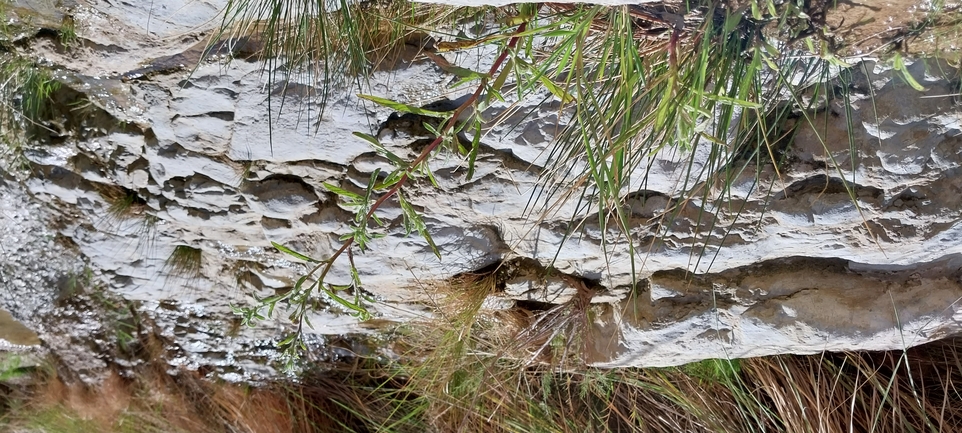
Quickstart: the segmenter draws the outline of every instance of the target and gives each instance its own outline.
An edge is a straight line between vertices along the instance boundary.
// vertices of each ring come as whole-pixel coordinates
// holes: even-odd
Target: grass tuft
[[[259,54],[267,60],[266,70],[271,74],[272,81],[285,82],[324,83],[320,87],[319,100],[323,108],[332,96],[350,88],[362,89],[367,80],[367,75],[377,69],[391,69],[413,59],[419,51],[432,43],[426,32],[435,29],[438,23],[453,22],[460,18],[457,8],[397,0],[366,2],[355,2],[344,0],[327,0],[316,2],[281,2],[262,0],[232,0],[226,5],[220,33],[211,40],[222,40],[226,38],[254,38],[264,50]],[[283,64],[301,65],[296,68],[277,68]],[[284,97],[275,102],[283,109]],[[282,76],[279,70],[288,70]]]
[[[108,203],[107,213],[110,218],[120,221],[144,214],[147,202],[142,198],[135,191],[115,185],[100,185],[98,189],[99,193]]]
[[[188,279],[189,280],[199,278],[202,266],[202,259],[203,253],[201,249],[192,247],[185,245],[178,245],[173,250],[165,262],[164,269],[164,273],[169,276],[174,276]]]
[[[27,142],[31,130],[36,127],[43,127],[43,121],[49,113],[53,95],[60,88],[60,83],[54,79],[49,71],[11,53],[0,51],[0,154],[12,154],[12,158],[25,167],[29,163],[22,157],[23,147]]]
[[[79,39],[77,32],[75,19],[69,15],[65,15],[62,20],[61,25],[58,31],[60,45],[68,50],[79,43]]]

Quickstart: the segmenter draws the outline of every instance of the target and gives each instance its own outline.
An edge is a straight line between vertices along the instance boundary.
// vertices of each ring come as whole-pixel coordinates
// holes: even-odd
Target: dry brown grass
[[[294,433],[295,419],[292,415],[285,395],[276,390],[265,388],[253,388],[241,386],[214,386],[210,391],[210,400],[218,415],[226,424],[231,426],[235,431],[257,433]]]
[[[186,371],[169,377],[160,370],[144,369],[134,381],[111,375],[97,388],[67,383],[54,375],[38,382],[27,401],[16,412],[0,418],[0,426],[39,428],[65,433],[89,431],[116,432],[199,432],[222,431],[251,433],[464,431],[469,432],[575,431],[716,432],[957,432],[962,426],[962,364],[959,357],[960,339],[952,339],[901,352],[857,353],[766,357],[735,362],[712,361],[684,368],[603,370],[588,368],[572,369],[471,352],[469,345],[459,358],[437,354],[402,365],[387,365],[366,361],[310,372],[295,382],[280,382],[260,387],[213,382]]]
[[[81,419],[91,421],[105,430],[129,407],[130,398],[127,394],[127,386],[119,376],[111,373],[98,388],[94,389],[79,385],[73,386],[68,385],[56,377],[45,381],[38,390],[33,404],[40,408],[59,406],[72,413]]]
[[[951,339],[900,352],[826,354],[822,356],[789,356],[753,359],[745,363],[745,376],[752,379],[752,392],[772,409],[786,432],[825,432],[848,431],[893,432],[909,431],[952,432],[962,428],[962,396],[957,387],[962,384],[962,364],[958,359],[961,339]]]

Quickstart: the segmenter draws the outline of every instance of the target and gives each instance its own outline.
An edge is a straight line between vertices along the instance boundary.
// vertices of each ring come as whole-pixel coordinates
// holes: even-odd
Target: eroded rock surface
[[[539,174],[554,136],[564,124],[556,102],[530,102],[525,111],[486,131],[473,180],[465,182],[466,162],[455,154],[442,154],[431,163],[440,188],[418,179],[406,190],[412,204],[420,210],[442,255],[440,262],[422,239],[404,235],[398,203],[390,200],[378,214],[388,223],[370,249],[354,257],[366,289],[380,300],[371,307],[388,321],[403,321],[430,313],[420,283],[502,263],[529,263],[504,279],[504,290],[487,305],[508,309],[516,302],[563,303],[576,296],[568,275],[585,279],[598,289],[593,300],[599,310],[588,359],[599,365],[675,365],[705,358],[852,349],[895,349],[960,332],[962,213],[962,132],[956,71],[916,61],[908,70],[927,90],[918,93],[884,66],[867,59],[853,67],[848,82],[833,79],[831,86],[846,86],[854,109],[850,120],[836,98],[811,115],[820,128],[801,127],[778,174],[769,166],[757,180],[751,170],[734,180],[729,191],[690,196],[689,160],[700,170],[708,156],[704,145],[689,154],[667,150],[650,159],[649,178],[627,191],[635,256],[630,255],[626,238],[571,202],[561,203],[542,219],[530,218],[530,194],[540,192]],[[282,324],[236,330],[230,308],[291,288],[306,268],[271,248],[272,240],[318,258],[335,252],[354,215],[323,183],[362,193],[374,171],[391,169],[388,161],[351,133],[359,131],[380,137],[397,155],[414,155],[424,127],[387,122],[401,117],[347,93],[329,101],[322,114],[317,91],[326,84],[284,64],[266,74],[258,62],[205,62],[192,71],[167,68],[133,80],[129,74],[156,59],[190,49],[200,38],[200,30],[163,38],[152,33],[177,30],[176,21],[162,21],[148,32],[136,13],[91,2],[80,5],[76,16],[90,20],[79,34],[89,42],[82,57],[63,50],[47,55],[64,68],[62,97],[82,101],[83,110],[64,110],[64,132],[27,153],[38,173],[25,183],[31,193],[73,214],[57,230],[71,240],[116,293],[140,303],[170,324],[161,326],[185,349],[184,362],[223,368],[260,357],[256,353],[282,334]],[[449,98],[452,79],[430,62],[417,59],[394,70],[375,72],[369,92],[414,105]],[[318,334],[340,334],[366,331],[334,304],[310,317]],[[199,263],[188,275],[169,263],[178,246],[201,251]],[[344,260],[328,276],[332,283],[351,281]],[[118,213],[116,193],[117,188],[137,206]],[[571,236],[572,214],[587,221]],[[127,60],[90,60],[117,51]],[[50,42],[39,38],[31,47],[41,53]],[[489,119],[508,108],[506,103],[485,113]],[[851,145],[844,129],[852,123],[856,139]],[[117,34],[142,35],[125,40]]]

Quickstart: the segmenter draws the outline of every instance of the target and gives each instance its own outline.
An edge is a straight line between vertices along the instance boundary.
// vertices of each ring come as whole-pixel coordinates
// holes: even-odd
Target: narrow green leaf
[[[705,95],[709,99],[715,100],[739,106],[746,108],[756,109],[760,109],[764,106],[760,103],[738,99],[719,94],[710,93]],[[710,114],[703,111],[698,111],[702,116]]]
[[[360,132],[353,132],[354,135],[370,143],[372,147],[374,147],[375,151],[385,156],[395,165],[401,167],[406,167],[407,163],[404,159],[385,148],[376,137]]]
[[[345,291],[353,287],[351,286],[353,285],[340,285],[330,284],[329,286],[331,291],[334,292]]]
[[[450,68],[445,72],[447,72],[464,79],[473,81],[474,80],[490,78],[488,74],[479,72],[472,70],[460,67],[455,66]]]
[[[407,235],[414,231],[421,235],[429,245],[436,256],[440,261],[441,257],[439,250],[430,235],[423,220],[411,204],[400,194],[397,195],[401,207],[404,220],[404,225]]]
[[[354,200],[359,200],[363,198],[361,195],[355,193],[325,182],[321,184],[328,190],[340,196],[348,198]]]
[[[448,116],[449,114],[445,112],[434,111],[412,106],[387,99],[371,95],[358,94],[359,98],[371,101],[380,105],[402,112],[433,117],[443,118]]]
[[[332,291],[327,288],[322,286],[321,289],[323,291],[328,295],[328,297],[340,305],[354,312],[355,316],[370,318],[370,313],[362,306],[356,305],[337,295]],[[367,320],[366,318],[361,320]]]
[[[482,133],[482,125],[479,118],[475,118],[475,130],[470,151],[468,158],[468,169],[465,180],[470,181],[473,177],[476,165],[476,160],[479,150],[480,144],[480,140]]]
[[[567,104],[574,101],[576,99],[572,95],[557,85],[545,75],[541,75],[539,79],[545,87],[547,89],[553,94],[560,99],[561,99],[563,104]]]
[[[470,83],[482,79],[487,78],[485,75],[484,77],[478,76],[468,76],[462,78],[456,82],[450,85],[449,88],[454,89]]]
[[[730,34],[737,27],[741,20],[748,5],[744,5],[726,16],[724,26],[724,30],[723,34]]]
[[[288,294],[295,294],[300,291],[303,284],[307,279],[308,277],[309,276],[305,275],[301,277],[300,277],[295,284],[295,285],[291,291],[284,295],[286,297],[290,295]]]
[[[320,261],[314,259],[302,254],[292,250],[289,248],[272,241],[271,243],[273,247],[282,252],[292,256],[301,260],[313,263],[320,263]]]
[[[778,15],[774,2],[771,0],[767,0],[767,4],[770,16],[776,16]]]
[[[502,68],[503,69],[491,85],[489,90],[489,94],[493,92],[499,92],[513,68],[514,59],[509,59]]]
[[[288,336],[277,344],[280,347],[284,347],[290,344],[297,338],[297,334],[296,333],[292,333],[292,334]]]
[[[440,260],[442,259],[441,255],[437,246],[430,235],[426,228],[421,231],[422,236],[429,245],[436,257]]]
[[[390,188],[398,183],[405,172],[404,168],[400,168],[387,175],[383,182],[375,188],[381,190]]]
[[[918,83],[907,69],[901,56],[899,53],[896,53],[893,59],[894,63],[894,69],[899,71],[905,81],[914,89],[918,91],[926,91],[925,87]]]
[[[365,133],[359,132],[353,132],[353,135],[358,137],[364,140],[369,142],[372,146],[377,147],[381,147],[379,140],[375,137],[371,135]]]
[[[352,266],[351,267],[352,282],[355,287],[361,287],[361,282],[360,278],[359,273],[356,267]],[[355,303],[359,305],[358,296],[355,296]],[[356,295],[361,291],[356,289],[355,293]]]
[[[547,38],[568,38],[574,36],[578,33],[574,30],[566,29],[557,29],[545,32],[539,34],[539,36]]]
[[[426,130],[436,137],[440,136],[441,135],[439,131],[432,125],[426,122],[425,121],[422,125]]]
[[[780,52],[778,48],[771,44],[766,41],[761,41],[763,47],[768,54],[773,57],[776,57],[780,55]]]

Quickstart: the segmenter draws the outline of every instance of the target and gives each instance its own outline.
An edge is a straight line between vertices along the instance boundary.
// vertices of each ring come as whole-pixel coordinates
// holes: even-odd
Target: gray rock
[[[390,199],[378,214],[386,223],[368,250],[353,256],[366,290],[380,300],[370,307],[388,321],[405,321],[420,314],[421,283],[499,264],[510,264],[501,292],[485,303],[491,309],[510,308],[515,301],[561,303],[576,298],[568,277],[586,280],[597,289],[587,359],[599,366],[675,365],[707,358],[858,349],[896,349],[959,333],[962,291],[957,270],[962,263],[960,107],[944,95],[958,92],[956,78],[931,75],[919,61],[908,68],[927,91],[918,93],[880,65],[868,60],[856,67],[850,91],[855,140],[851,148],[838,99],[811,115],[822,128],[800,127],[785,167],[741,175],[723,192],[707,179],[718,168],[708,164],[709,142],[686,151],[666,149],[651,156],[625,194],[630,232],[600,226],[595,203],[557,202],[542,216],[530,197],[545,192],[540,176],[551,141],[562,126],[556,101],[537,106],[537,97],[521,105],[525,124],[515,128],[511,119],[486,131],[473,180],[465,180],[466,162],[459,156],[443,151],[430,163],[440,188],[421,178],[404,187],[405,196],[420,212],[443,257],[439,261],[423,239],[405,235],[397,202]],[[93,105],[99,122],[56,147],[42,147],[29,155],[43,173],[24,182],[34,196],[59,208],[58,234],[71,240],[113,292],[142,303],[169,339],[182,349],[175,362],[187,366],[214,365],[224,374],[261,373],[286,325],[277,321],[230,335],[231,306],[252,304],[255,299],[292,287],[307,267],[270,247],[272,240],[322,260],[338,249],[356,211],[325,188],[326,183],[362,194],[372,172],[390,167],[356,132],[385,135],[385,145],[398,155],[415,156],[420,135],[382,130],[392,113],[350,94],[336,96],[321,113],[317,93],[325,84],[321,79],[277,69],[262,74],[258,62],[203,63],[188,75],[175,71],[131,81],[87,78],[134,70],[136,63],[189,48],[196,40],[120,39],[107,22],[133,33],[174,34],[211,11],[212,3],[200,2],[187,9],[168,8],[147,30],[143,7],[97,8],[103,13],[90,18],[89,37],[121,48],[132,60],[55,59],[77,73],[70,90],[85,93],[84,82],[113,90]],[[23,263],[7,285],[23,292],[2,307],[26,317],[50,301],[52,282],[43,279],[47,250],[35,241],[54,232],[24,209],[41,206],[18,190],[5,208],[31,226],[3,225],[3,246],[17,245],[12,263]],[[369,92],[419,106],[449,96],[448,77],[428,62],[416,62],[403,69],[375,72]],[[319,299],[320,308],[311,318],[316,334],[369,333],[334,303]],[[110,186],[136,192],[145,203],[142,215],[115,221],[104,218],[111,205],[98,190]],[[202,258],[194,275],[180,275],[167,262],[176,245],[200,250]],[[352,278],[343,259],[334,265],[328,281],[344,284]],[[44,290],[14,285],[21,277],[43,282]],[[487,108],[487,119],[504,112],[513,101]],[[180,9],[191,15],[181,23],[174,18]],[[284,88],[292,99],[279,104]],[[489,52],[477,56],[490,63]]]

